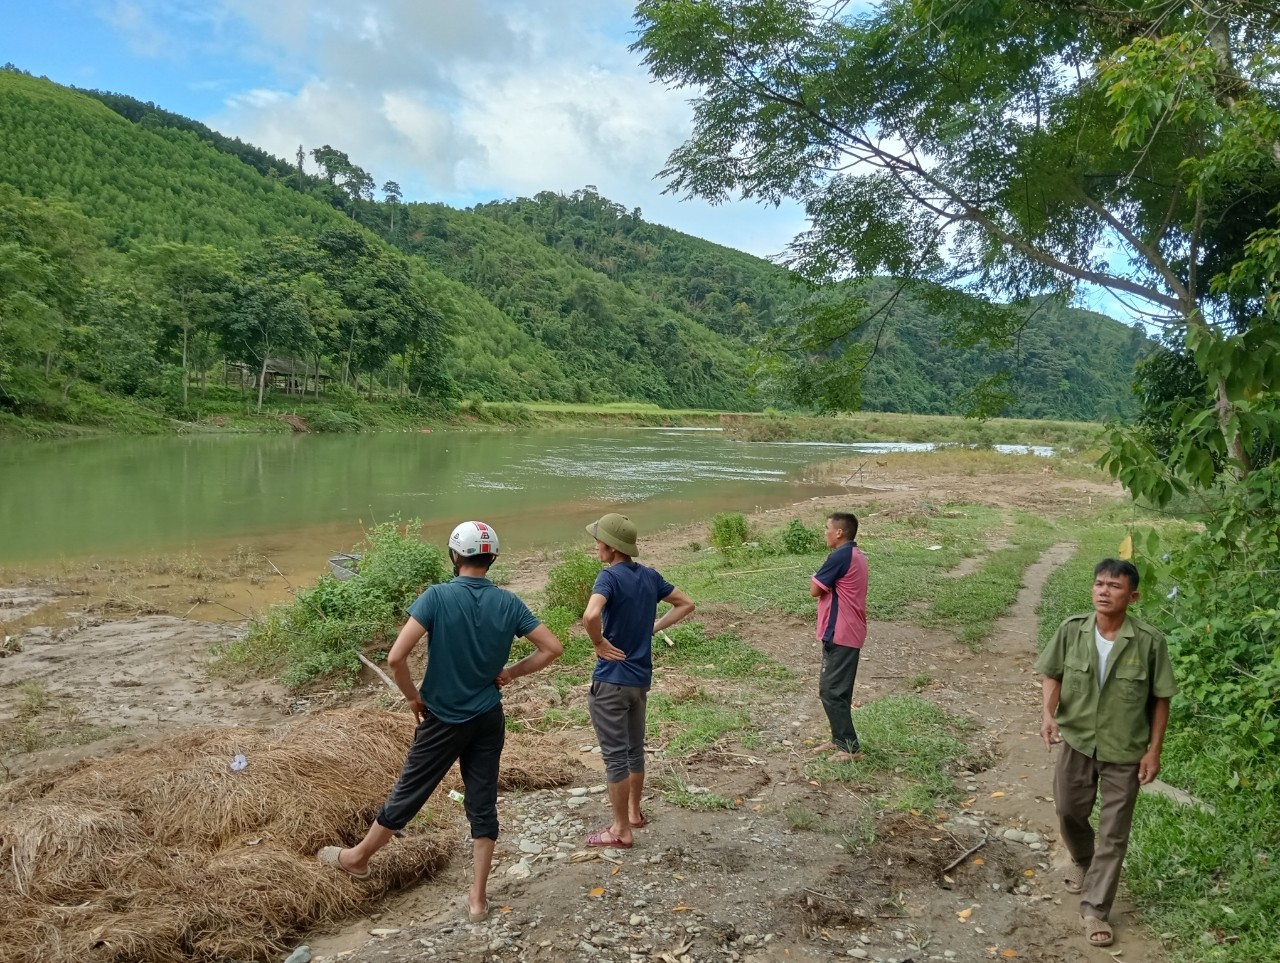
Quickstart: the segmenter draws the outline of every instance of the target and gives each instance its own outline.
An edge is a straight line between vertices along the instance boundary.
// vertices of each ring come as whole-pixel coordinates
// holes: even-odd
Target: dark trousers
[[[500,759],[505,740],[505,717],[500,703],[489,711],[464,723],[454,725],[441,722],[428,711],[426,717],[417,727],[400,776],[376,817],[378,824],[390,830],[400,830],[415,817],[457,760],[465,788],[465,811],[471,827],[472,838],[498,838],[499,825],[496,805]]]
[[[819,685],[819,694],[830,725],[833,744],[850,753],[858,753],[860,746],[859,739],[852,720],[852,696],[861,649],[824,642]]]
[[[1086,869],[1080,903],[1081,915],[1107,920],[1116,894],[1130,833],[1135,802],[1139,791],[1138,764],[1107,763],[1085,755],[1064,742],[1055,767],[1054,792],[1062,840],[1073,860]],[[1100,788],[1102,800],[1097,836],[1089,820]]]

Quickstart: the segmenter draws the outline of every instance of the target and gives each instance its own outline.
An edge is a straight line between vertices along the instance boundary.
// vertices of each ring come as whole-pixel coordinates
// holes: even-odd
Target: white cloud
[[[308,148],[328,143],[346,152],[380,182],[393,178],[403,186],[407,200],[438,200],[456,204],[593,185],[605,196],[679,229],[761,254],[777,254],[804,223],[797,207],[775,211],[750,205],[712,206],[661,196],[663,185],[653,178],[686,135],[692,119],[685,95],[656,86],[627,46],[632,0],[564,0],[556,4],[522,0],[373,0],[355,4],[342,0],[221,0],[218,16],[248,30],[251,45],[240,52],[268,64],[278,83],[231,95],[220,113],[203,119],[213,127],[290,158],[300,142]]]

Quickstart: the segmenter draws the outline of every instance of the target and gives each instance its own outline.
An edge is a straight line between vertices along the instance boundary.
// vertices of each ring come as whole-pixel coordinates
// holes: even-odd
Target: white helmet
[[[485,523],[474,521],[465,521],[454,528],[448,540],[449,548],[464,557],[486,554],[497,556],[499,552],[499,541],[496,531]]]

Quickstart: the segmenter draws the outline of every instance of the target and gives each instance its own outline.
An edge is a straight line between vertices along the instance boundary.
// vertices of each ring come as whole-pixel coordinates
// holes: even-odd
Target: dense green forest
[[[315,174],[176,114],[122,95],[72,90],[7,68],[0,77],[0,414],[51,421],[112,423],[120,414],[101,395],[136,400],[153,418],[197,419],[211,410],[206,399],[227,381],[239,386],[242,405],[261,405],[268,384],[302,402],[320,394],[338,406],[322,423],[343,428],[342,399],[366,398],[439,403],[465,396],[489,400],[646,401],[669,407],[748,409],[778,402],[750,385],[748,355],[757,337],[782,322],[805,290],[784,267],[656,225],[589,189],[486,204],[464,211],[436,204],[403,204],[399,187],[388,181],[375,201],[373,176],[331,145],[298,150]],[[878,344],[862,385],[864,408],[958,414],[965,385],[994,371],[1011,370],[1016,396],[1008,414],[1093,419],[1131,414],[1130,371],[1146,339],[1108,318],[1055,305],[1039,311],[1013,346],[1001,352],[950,347],[947,320],[922,301],[902,297],[884,322],[861,333]]]

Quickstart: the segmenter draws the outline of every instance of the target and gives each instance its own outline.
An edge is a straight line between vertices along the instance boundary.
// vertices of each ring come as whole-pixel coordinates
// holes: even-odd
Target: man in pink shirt
[[[826,545],[833,550],[810,582],[810,594],[818,599],[816,637],[823,649],[819,694],[831,728],[831,740],[815,748],[815,752],[840,750],[832,759],[845,762],[859,754],[860,744],[852,719],[852,696],[860,652],[866,636],[867,560],[857,545],[858,520],[852,513],[834,512],[827,518],[825,533]]]

